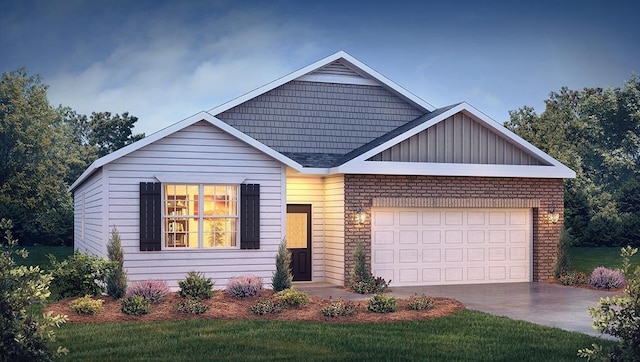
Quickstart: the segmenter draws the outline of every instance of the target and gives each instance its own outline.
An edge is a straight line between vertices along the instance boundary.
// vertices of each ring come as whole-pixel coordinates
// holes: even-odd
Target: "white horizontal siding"
[[[74,191],[74,249],[78,251],[85,252],[100,256],[106,256],[106,240],[103,234],[104,204],[104,179],[102,174],[102,170],[99,170]],[[82,230],[83,218],[84,216],[84,236]]]
[[[325,281],[335,285],[344,285],[344,186],[344,179],[343,175],[336,175],[325,178],[325,273]]]
[[[292,175],[287,175],[287,184],[286,188],[287,204],[312,204],[312,281],[317,282],[323,282],[325,278],[324,275],[324,241],[325,237],[324,212],[324,183],[322,178],[318,177],[307,177]]]
[[[109,226],[116,226],[120,233],[125,254],[125,267],[130,281],[151,279],[166,280],[175,290],[178,281],[184,278],[188,271],[202,272],[216,282],[216,287],[222,288],[230,277],[242,275],[256,275],[263,278],[265,283],[270,283],[272,273],[275,268],[275,254],[283,236],[282,217],[284,194],[283,186],[284,166],[266,155],[205,122],[199,122],[142,148],[105,166],[108,177],[109,204],[108,213]],[[243,179],[245,183],[261,184],[261,241],[259,250],[220,249],[166,250],[151,252],[139,252],[139,182],[157,182],[157,174],[179,176],[185,184],[190,182],[190,174],[202,177],[210,174],[212,180],[222,177]]]

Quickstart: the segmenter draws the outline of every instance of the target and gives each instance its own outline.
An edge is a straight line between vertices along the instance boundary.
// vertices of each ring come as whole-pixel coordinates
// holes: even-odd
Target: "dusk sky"
[[[508,119],[508,112],[529,104],[540,114],[550,92],[565,86],[575,90],[587,87],[621,87],[632,73],[640,73],[640,1],[625,0],[535,1],[207,1],[0,0],[0,71],[4,73],[24,66],[30,74],[41,74],[44,83],[50,86],[48,94],[52,105],[66,105],[87,116],[93,111],[128,112],[140,118],[134,131],[149,134],[203,110],[210,109],[334,53],[341,49],[437,108],[464,100],[501,124]]]

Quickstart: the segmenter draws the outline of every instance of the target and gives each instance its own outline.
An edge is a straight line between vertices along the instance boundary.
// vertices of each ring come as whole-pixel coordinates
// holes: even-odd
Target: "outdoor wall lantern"
[[[357,224],[362,225],[365,223],[367,214],[366,214],[365,210],[361,207],[358,207],[358,208],[355,214],[355,220]]]
[[[550,209],[548,211],[548,217],[550,222],[554,224],[555,224],[559,221],[560,215],[558,211],[556,210],[555,206],[552,205]]]

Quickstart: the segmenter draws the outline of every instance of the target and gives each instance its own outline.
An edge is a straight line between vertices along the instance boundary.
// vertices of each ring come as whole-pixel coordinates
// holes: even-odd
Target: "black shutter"
[[[260,184],[241,184],[240,203],[241,201],[240,230],[240,249],[260,249]]]
[[[140,182],[140,251],[154,251],[161,250],[161,223],[162,219],[161,214],[161,183],[145,182]]]

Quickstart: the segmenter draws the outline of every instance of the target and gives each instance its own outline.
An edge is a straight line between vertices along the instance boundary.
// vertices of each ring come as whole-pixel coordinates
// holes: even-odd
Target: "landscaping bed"
[[[355,301],[356,311],[353,316],[327,317],[322,314],[321,309],[329,305],[331,301],[314,296],[309,296],[309,303],[299,308],[286,308],[282,313],[259,315],[255,314],[249,309],[260,301],[273,297],[273,290],[262,290],[258,295],[245,298],[232,297],[223,291],[219,291],[210,299],[202,301],[211,308],[202,314],[195,315],[176,312],[174,308],[181,298],[175,293],[170,293],[164,301],[152,305],[152,309],[149,314],[138,316],[128,315],[120,311],[120,301],[115,301],[109,296],[100,297],[104,302],[102,311],[95,315],[78,315],[70,309],[69,304],[73,299],[65,299],[49,305],[45,308],[45,312],[68,315],[70,323],[115,322],[150,321],[197,319],[220,319],[224,320],[251,319],[293,321],[348,322],[385,322],[432,319],[452,314],[464,309],[464,305],[456,300],[444,298],[432,298],[435,307],[427,310],[412,310],[407,307],[408,299],[398,299],[398,311],[390,313],[375,313],[366,310],[367,301]]]

